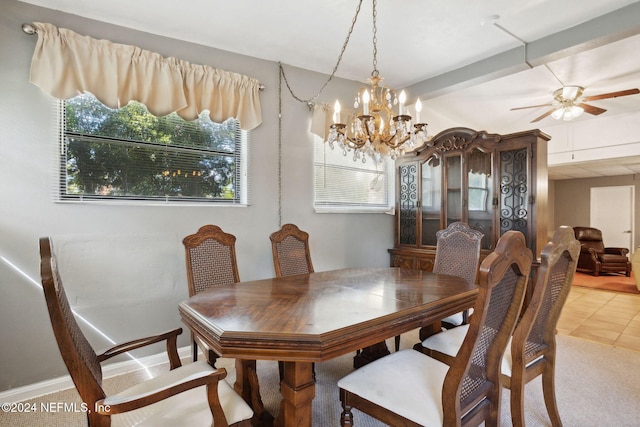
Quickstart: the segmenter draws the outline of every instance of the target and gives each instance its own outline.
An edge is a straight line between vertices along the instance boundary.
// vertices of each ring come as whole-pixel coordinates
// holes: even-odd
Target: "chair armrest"
[[[182,365],[181,364],[177,349],[177,336],[182,333],[182,328],[178,328],[158,335],[142,338],[120,344],[108,349],[97,356],[98,361],[101,362],[117,355],[158,342],[166,341],[167,352],[170,363],[170,369],[174,369]]]
[[[606,247],[605,249],[605,253],[608,254],[613,254],[626,256],[629,252],[630,251],[626,248],[614,247]]]
[[[112,415],[127,412],[147,406],[183,392],[205,385],[207,386],[207,390],[208,400],[216,427],[221,426],[228,426],[218,395],[218,382],[226,377],[227,373],[223,367],[212,372],[204,372],[197,376],[193,376],[181,383],[175,384],[132,396],[109,396],[96,402],[94,410],[103,415]]]
[[[598,257],[598,253],[594,248],[590,247],[581,247],[580,252],[581,256],[583,254],[592,258],[594,262],[597,261]]]

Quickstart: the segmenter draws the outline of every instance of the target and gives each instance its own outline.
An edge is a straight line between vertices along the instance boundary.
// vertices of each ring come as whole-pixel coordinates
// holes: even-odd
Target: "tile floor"
[[[640,351],[640,295],[627,293],[605,291],[573,286],[563,309],[558,325],[558,333],[577,337],[635,351]]]

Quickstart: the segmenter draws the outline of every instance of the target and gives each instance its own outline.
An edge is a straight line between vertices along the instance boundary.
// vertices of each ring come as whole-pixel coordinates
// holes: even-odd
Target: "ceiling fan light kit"
[[[634,95],[640,93],[638,89],[629,89],[589,96],[582,96],[585,87],[572,85],[566,85],[553,92],[553,100],[550,104],[532,105],[525,107],[520,107],[512,108],[511,111],[529,108],[552,107],[547,112],[531,120],[531,124],[550,116],[557,120],[561,119],[567,121],[572,120],[586,112],[595,116],[603,113],[608,110],[585,103],[592,101],[598,101],[602,99],[617,98],[621,96]]]
[[[575,119],[585,112],[592,115],[598,115],[603,113],[608,110],[585,103],[587,102],[638,94],[640,90],[636,88],[596,95],[583,97],[584,87],[575,85],[567,85],[553,92],[554,99],[552,103],[532,106],[512,108],[511,111],[530,108],[537,108],[547,106],[552,108],[530,122],[533,123],[543,119],[550,115],[553,119],[569,121]]]
[[[580,116],[584,112],[583,108],[575,105],[566,106],[560,107],[551,113],[551,116],[555,119],[559,120],[562,119],[565,121],[569,121]]]
[[[554,119],[568,121],[575,119],[585,111],[584,108],[576,104],[578,100],[582,95],[584,88],[580,86],[564,86],[563,88],[559,89],[554,92],[554,101],[552,106],[555,110],[550,114]]]

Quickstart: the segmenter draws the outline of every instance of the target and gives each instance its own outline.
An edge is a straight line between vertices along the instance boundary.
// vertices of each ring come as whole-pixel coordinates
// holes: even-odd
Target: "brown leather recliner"
[[[581,246],[577,269],[578,271],[587,272],[597,276],[604,272],[616,273],[620,273],[624,272],[627,277],[630,277],[631,268],[631,264],[627,256],[629,252],[628,248],[605,247],[602,238],[602,234],[600,230],[592,227],[573,227],[576,239],[580,242]]]

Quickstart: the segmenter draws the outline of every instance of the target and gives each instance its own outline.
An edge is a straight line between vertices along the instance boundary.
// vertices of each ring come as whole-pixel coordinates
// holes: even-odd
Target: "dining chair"
[[[484,236],[482,232],[472,229],[465,222],[453,222],[446,229],[440,230],[436,233],[437,242],[433,271],[434,273],[451,275],[461,277],[470,283],[475,283],[480,257],[481,241]],[[453,315],[441,320],[443,326],[449,328],[465,324],[468,320],[468,311],[464,311]]]
[[[274,232],[269,236],[272,246],[272,252],[275,274],[276,277],[285,277],[293,275],[313,273],[314,271],[309,248],[309,234],[299,229],[296,225],[288,223],[283,225],[278,231]],[[280,381],[284,380],[284,362],[278,361]],[[315,381],[316,374],[314,362],[313,367],[313,376]]]
[[[341,426],[353,426],[353,407],[387,424],[395,426],[469,426],[483,423],[491,427],[499,425],[501,395],[500,378],[500,363],[509,338],[513,331],[522,305],[533,256],[527,247],[523,234],[516,231],[508,231],[501,236],[494,251],[485,258],[480,266],[477,295],[467,333],[460,351],[451,366],[412,349],[398,351],[368,364],[339,380],[340,398],[342,403]]]
[[[439,274],[445,274],[461,277],[470,283],[475,283],[480,257],[481,241],[484,236],[482,232],[472,229],[465,222],[453,222],[446,228],[436,232],[437,243],[434,264],[432,272]],[[468,319],[468,310],[447,317],[421,331],[421,340],[426,338],[425,333],[439,332],[441,325],[448,329],[467,323]],[[397,336],[395,340],[396,351],[398,351],[401,337]]]
[[[234,235],[225,232],[219,227],[215,225],[204,225],[194,234],[188,235],[182,240],[185,250],[188,288],[190,297],[212,287],[232,284],[240,282],[236,258],[235,247],[236,239]],[[192,343],[193,361],[197,361],[199,344],[201,348],[207,349],[207,357],[213,367],[218,356],[203,343],[197,341],[192,332]]]
[[[177,336],[183,332],[180,328],[154,336],[135,340],[115,346],[100,354],[96,354],[77,323],[68,301],[58,269],[51,239],[45,237],[40,239],[41,274],[42,284],[53,331],[63,360],[83,402],[88,405],[87,418],[89,427],[146,426],[173,426],[178,425],[201,426],[237,426],[248,427],[253,414],[252,410],[224,379],[226,375],[225,369],[216,369],[204,362],[195,362],[182,366],[177,349]],[[103,376],[101,362],[120,354],[151,344],[165,342],[170,366],[170,370],[142,383],[133,386],[119,393],[108,396],[102,386]]]
[[[510,402],[512,422],[513,426],[524,426],[524,385],[542,374],[542,384],[545,403],[552,425],[558,427],[562,425],[556,401],[554,381],[555,375],[556,343],[555,339],[558,320],[570,290],[580,253],[580,243],[575,239],[572,227],[561,226],[555,232],[552,240],[543,249],[534,287],[532,291],[531,298],[515,330],[510,344],[505,352],[501,368],[502,384],[511,390]],[[452,364],[462,343],[466,327],[460,327],[434,335],[422,343],[425,353],[448,364]]]
[[[270,238],[272,245],[272,251],[275,273],[276,277],[283,277],[300,274],[306,274],[314,272],[309,247],[309,236],[307,232],[300,230],[295,224],[284,224],[281,229],[271,234]]]

